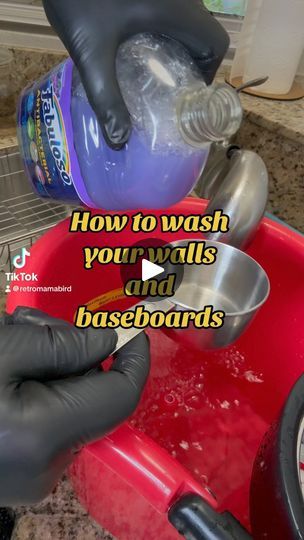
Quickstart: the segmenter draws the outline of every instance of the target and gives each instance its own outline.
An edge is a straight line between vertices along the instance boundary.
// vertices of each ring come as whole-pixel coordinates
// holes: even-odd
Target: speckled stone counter
[[[304,145],[304,99],[293,101],[275,101],[262,98],[258,98],[242,93],[241,98],[245,113],[246,120],[268,130],[275,135],[285,138],[298,144]],[[301,82],[304,86],[304,81]]]
[[[51,540],[114,540],[112,536],[101,528],[88,516],[74,496],[71,486],[67,478],[64,478],[50,497],[40,504],[33,507],[17,509],[17,521],[12,540]]]
[[[13,116],[6,118],[0,118],[0,156],[2,152],[3,153],[6,148],[10,148],[17,145],[16,132],[15,121]]]
[[[304,99],[293,101],[276,101],[255,97],[242,93],[241,98],[244,110],[244,121],[240,130],[235,138],[235,142],[244,148],[256,151],[264,160],[268,168],[270,184],[268,211],[286,222],[304,234]],[[224,78],[222,72],[220,79]],[[300,81],[304,86],[304,80]]]
[[[255,151],[261,156],[267,165],[269,174],[270,185],[269,196],[268,211],[286,222],[293,227],[304,233],[304,147],[303,143],[297,143],[292,140],[263,127],[253,122],[247,121],[244,124],[237,137],[237,142],[242,146]]]
[[[35,50],[11,49],[12,57],[12,61],[7,71],[7,80],[1,82],[6,84],[9,88],[11,98],[12,108],[11,113],[13,114],[20,92],[30,83],[36,80],[62,61],[66,56],[62,54],[48,53],[49,52],[43,53]],[[5,112],[1,110],[1,93],[0,96],[0,117]],[[6,116],[8,113],[7,109],[5,109]]]
[[[236,138],[236,142],[246,148],[256,151],[264,160],[268,168],[270,181],[269,211],[295,228],[304,233],[304,99],[292,102],[272,101],[243,94],[242,101],[245,112],[245,120]]]

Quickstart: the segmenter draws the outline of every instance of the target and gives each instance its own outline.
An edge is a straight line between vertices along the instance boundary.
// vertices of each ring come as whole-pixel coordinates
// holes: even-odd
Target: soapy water
[[[235,498],[240,493],[240,499],[234,509],[243,521],[249,520],[248,513],[249,482],[252,464],[262,438],[268,427],[267,421],[255,411],[250,398],[253,392],[263,387],[263,374],[251,370],[245,355],[235,347],[209,354],[191,352],[163,335],[158,333],[158,339],[152,339],[152,372],[140,406],[130,421],[131,425],[148,435],[191,472],[201,486],[210,488],[222,505],[233,491]]]

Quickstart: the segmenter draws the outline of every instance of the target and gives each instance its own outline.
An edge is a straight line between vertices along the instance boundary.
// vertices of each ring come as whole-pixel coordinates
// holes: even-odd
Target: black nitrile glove
[[[120,44],[133,35],[146,32],[163,35],[177,40],[185,46],[201,68],[207,83],[211,82],[228,48],[229,40],[227,33],[212,15],[204,7],[202,0],[42,0],[49,21],[63,42],[79,71],[88,97],[102,128],[107,142],[114,148],[120,148],[129,138],[131,127],[129,115],[122,98],[116,78],[115,62],[117,50]]]
[[[149,346],[147,338],[142,334],[128,344],[116,354],[111,370],[105,373],[98,369],[100,362],[108,357],[115,348],[117,337],[113,330],[77,329],[67,323],[50,317],[38,311],[27,308],[18,308],[12,316],[7,315],[1,319],[0,332],[1,351],[0,356],[0,506],[7,506],[35,503],[49,494],[61,476],[66,466],[72,462],[75,452],[84,445],[99,438],[115,428],[133,412],[139,400],[149,372]]]
[[[5,508],[0,508],[0,540],[11,540],[11,539],[15,524],[15,516],[13,511],[9,509]]]

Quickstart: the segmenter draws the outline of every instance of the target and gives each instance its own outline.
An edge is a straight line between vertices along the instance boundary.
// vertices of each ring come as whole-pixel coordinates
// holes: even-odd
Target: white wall
[[[302,76],[304,77],[304,53],[303,53],[301,62],[300,63],[298,73]]]

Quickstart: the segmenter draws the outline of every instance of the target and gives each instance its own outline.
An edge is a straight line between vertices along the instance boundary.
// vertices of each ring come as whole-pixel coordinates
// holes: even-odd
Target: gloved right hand
[[[123,101],[116,77],[115,61],[119,45],[133,35],[144,32],[165,35],[182,43],[189,51],[200,67],[207,83],[212,81],[229,45],[228,35],[221,25],[204,7],[202,0],[42,0],[49,21],[63,42],[79,71],[87,95],[101,126],[106,140],[111,147],[118,149],[129,139],[131,125],[128,111]]]
[[[15,312],[0,319],[0,506],[13,506],[34,503],[48,495],[82,446],[103,436],[116,427],[130,415],[136,407],[149,372],[149,345],[146,336],[142,334],[116,353],[110,372],[102,372],[98,367],[114,350],[117,340],[117,333],[111,329],[98,330],[94,329],[80,330],[65,322],[29,308],[18,308]]]

